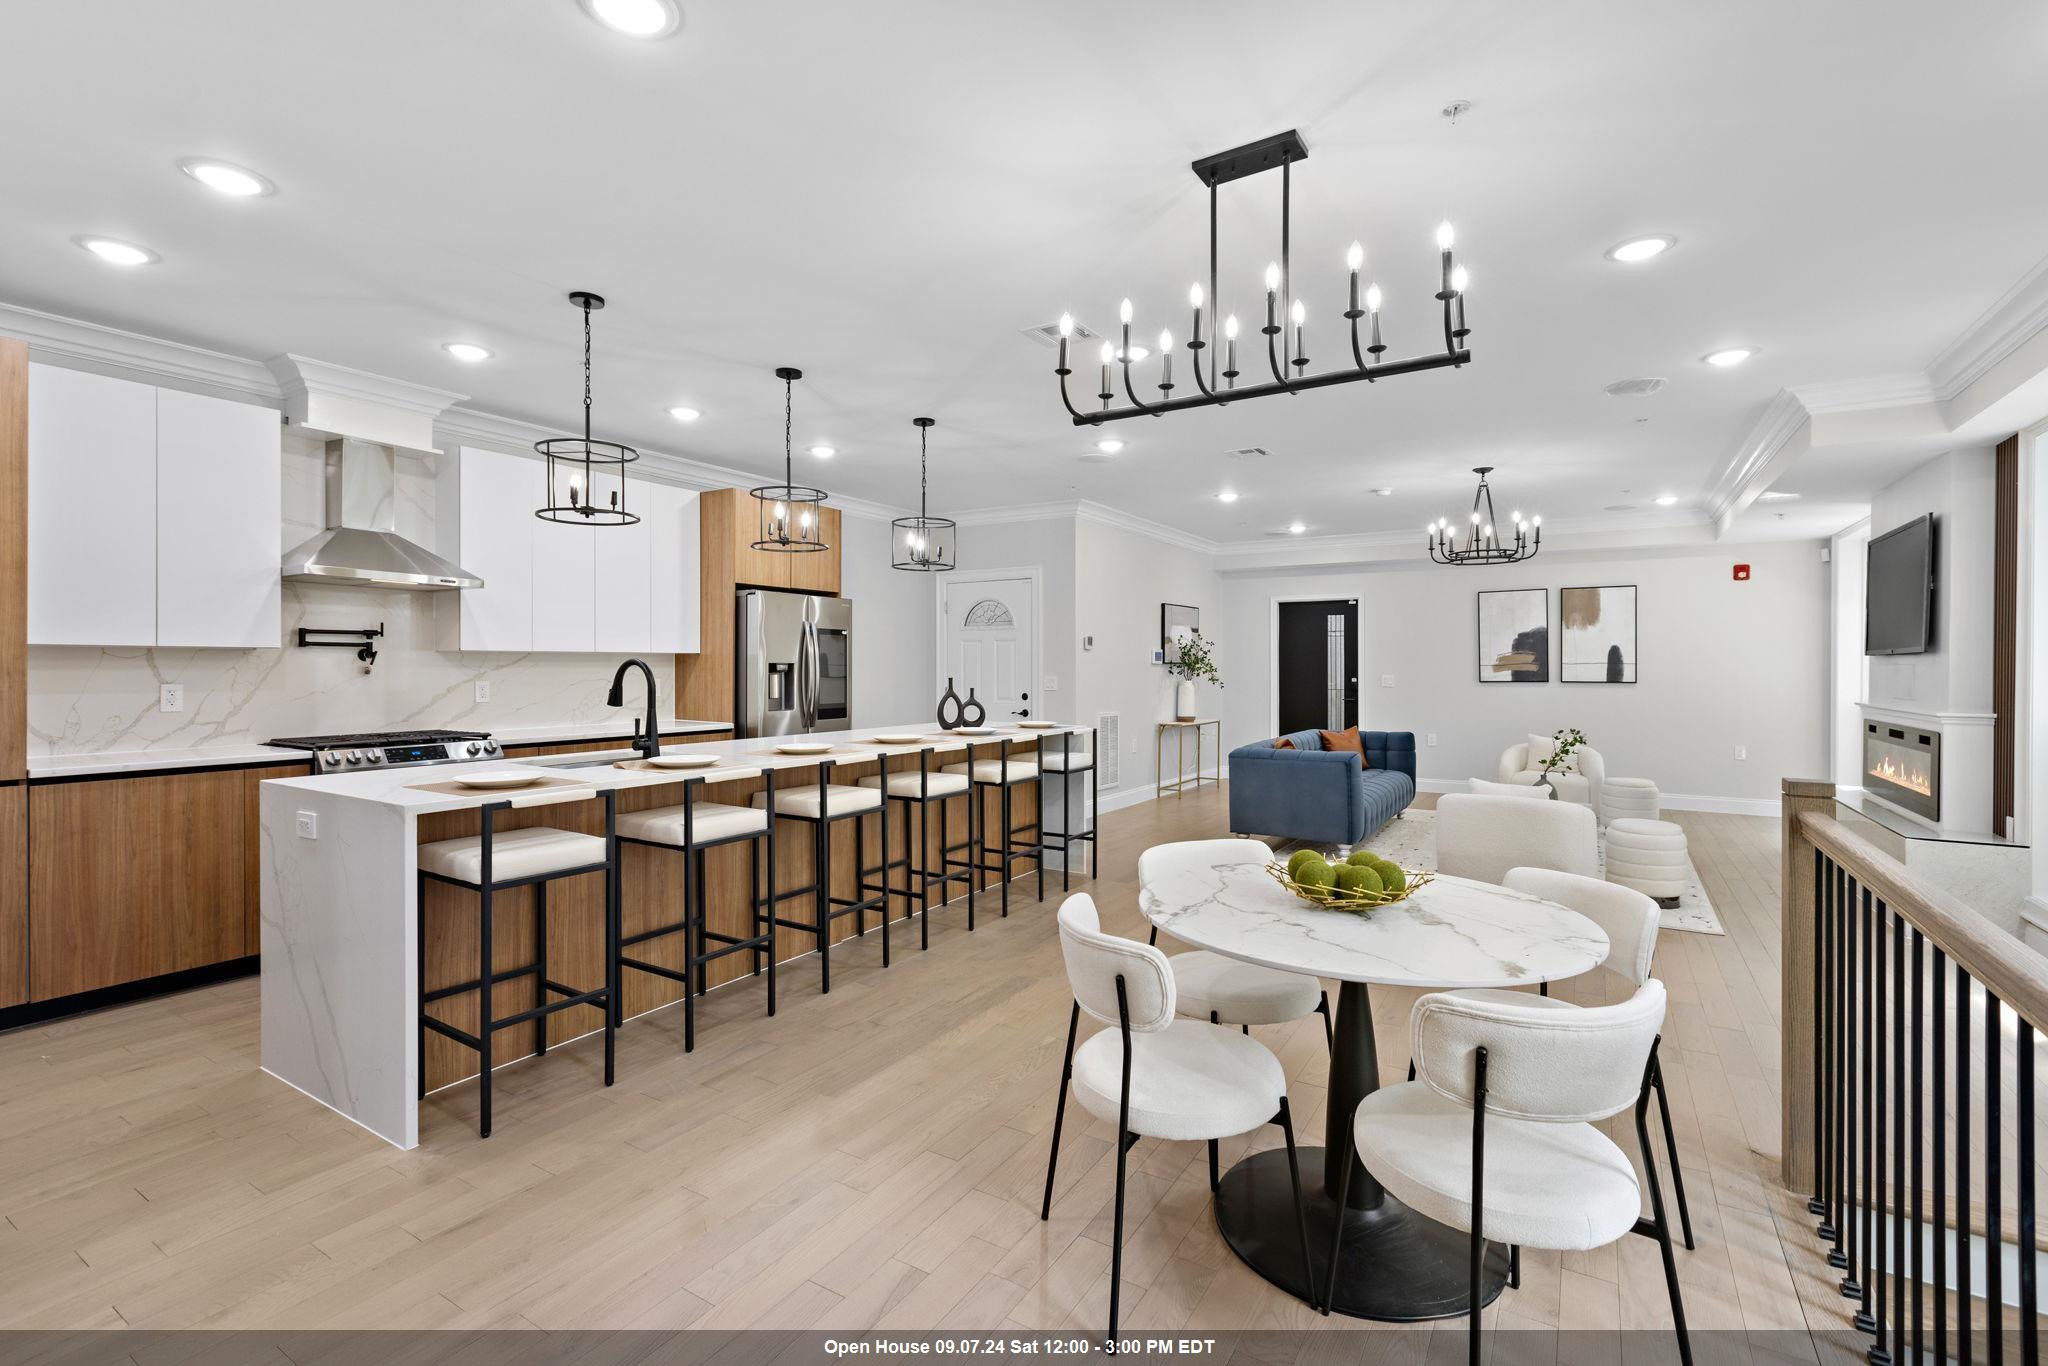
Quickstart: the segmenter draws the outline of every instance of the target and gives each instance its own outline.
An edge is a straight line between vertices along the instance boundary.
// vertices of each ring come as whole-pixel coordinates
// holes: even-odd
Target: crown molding
[[[1773,397],[1743,438],[1705,498],[1706,514],[1720,532],[1725,532],[1735,516],[1767,486],[1781,455],[1810,421],[1810,413],[1796,392],[1785,388]]]
[[[1933,381],[1925,373],[1905,373],[1802,386],[1788,390],[1811,416],[1928,404],[1942,400]]]
[[[995,525],[1050,520],[1064,520],[1078,518],[1080,505],[1079,499],[1050,502],[970,509],[949,514],[959,526]]]
[[[1221,543],[1106,505],[1088,500],[1080,500],[1076,507],[1076,519],[1120,530],[1178,548],[1211,555],[1217,554],[1223,547]]]
[[[277,403],[281,397],[278,383],[263,363],[199,347],[155,338],[117,328],[0,302],[0,332],[27,342],[32,360],[70,364],[76,367],[117,369],[143,378],[189,385],[200,385],[268,403]]]
[[[1942,401],[1950,401],[2035,335],[2048,328],[2048,257],[2044,257],[2019,281],[1935,357],[1926,371],[1930,385]]]
[[[358,401],[436,417],[446,409],[465,400],[469,396],[287,353],[270,358],[265,364],[287,405],[313,391],[323,392]]]

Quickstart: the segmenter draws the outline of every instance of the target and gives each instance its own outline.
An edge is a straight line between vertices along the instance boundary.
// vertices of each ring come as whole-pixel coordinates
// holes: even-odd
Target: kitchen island
[[[420,1095],[475,1076],[473,1052],[430,1034],[421,1072],[417,1019],[421,992],[476,979],[477,895],[466,889],[430,882],[422,901],[416,876],[419,845],[479,832],[481,808],[507,802],[493,817],[498,833],[539,825],[602,835],[606,791],[622,812],[680,804],[685,783],[701,783],[697,800],[748,805],[772,769],[778,788],[814,784],[822,767],[842,786],[881,771],[910,771],[978,758],[1092,744],[1086,728],[1006,729],[974,738],[941,732],[926,724],[668,746],[663,752],[705,754],[719,760],[711,769],[654,771],[616,765],[639,757],[621,749],[431,768],[393,769],[266,781],[261,786],[262,1063],[265,1070],[402,1148],[420,1142]],[[592,875],[558,881],[548,892],[548,960],[555,979],[594,987],[604,979],[602,877]],[[682,920],[682,858],[672,851],[627,845],[620,848],[622,933]],[[752,923],[751,846],[741,842],[705,852],[706,918],[710,929],[738,934]],[[533,961],[531,887],[496,893],[493,970]],[[775,885],[784,890],[813,881],[811,827],[784,825],[776,842]],[[1070,813],[1075,830],[1090,829],[1085,771],[1065,780],[1046,778],[1047,824],[1057,833]],[[456,789],[453,777],[509,769],[542,769],[559,781],[543,793]],[[626,1020],[675,1003],[681,988],[661,978],[628,972],[623,988]],[[578,1006],[547,1019],[549,1047],[591,1033],[602,1023],[596,1006]],[[830,881],[836,894],[849,895],[856,877],[851,824],[836,829]],[[533,980],[527,976],[495,984],[494,1013],[502,1018],[535,1005]],[[434,1002],[436,1017],[459,1029],[475,1029],[478,1003],[473,989]],[[815,952],[815,936],[786,926],[777,931],[776,956],[780,963]],[[681,935],[640,944],[635,954],[672,967],[681,965]],[[500,1066],[533,1051],[526,1028],[501,1034]],[[708,965],[712,987],[750,973],[745,954]],[[784,755],[775,746],[802,737],[833,743],[826,756]],[[964,839],[969,795],[948,800],[952,839]],[[1022,827],[1038,817],[1029,785],[1017,791],[1013,821]],[[783,1009],[801,1009],[800,979],[784,969]],[[900,805],[893,805],[890,856],[907,850]],[[877,862],[875,821],[865,821],[861,865]],[[784,920],[809,921],[807,898],[783,903]],[[994,793],[984,793],[984,814],[999,829]],[[834,941],[856,932],[850,917],[834,925]],[[937,864],[936,829],[926,844],[925,866]],[[875,736],[918,735],[916,743],[880,743]],[[909,885],[900,869],[891,885]]]

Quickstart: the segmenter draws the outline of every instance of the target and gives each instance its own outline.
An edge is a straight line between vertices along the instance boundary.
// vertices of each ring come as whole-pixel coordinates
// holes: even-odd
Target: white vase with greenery
[[[1175,703],[1176,720],[1191,721],[1197,717],[1195,683],[1202,680],[1223,687],[1214,659],[1214,644],[1200,633],[1199,629],[1191,629],[1187,635],[1179,640],[1177,656],[1167,664],[1168,673],[1176,678]]]

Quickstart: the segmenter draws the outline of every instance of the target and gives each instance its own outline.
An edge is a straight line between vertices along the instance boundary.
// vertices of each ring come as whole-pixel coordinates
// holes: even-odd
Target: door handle
[[[1030,713],[1028,708],[1023,710],[1013,711],[1011,715],[1021,717],[1028,717]]]
[[[818,707],[821,684],[822,661],[818,635],[815,625],[807,622],[805,627],[806,657],[808,666],[809,688],[806,704],[806,729],[815,729],[818,719]]]

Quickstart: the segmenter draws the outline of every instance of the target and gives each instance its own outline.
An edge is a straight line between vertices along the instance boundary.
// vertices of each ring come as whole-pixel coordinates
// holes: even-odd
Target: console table
[[[1219,758],[1219,774],[1205,781],[1220,786],[1221,754],[1221,719],[1195,719],[1186,721],[1172,720],[1158,722],[1155,729],[1155,791],[1160,797],[1170,792],[1178,795],[1187,787],[1199,787],[1204,780],[1202,773],[1203,731],[1205,727],[1215,727],[1216,747]],[[1176,779],[1171,783],[1165,782],[1163,772],[1163,740],[1169,730],[1176,735]],[[1195,763],[1192,777],[1188,777],[1185,765],[1185,739],[1190,730],[1195,736]]]

